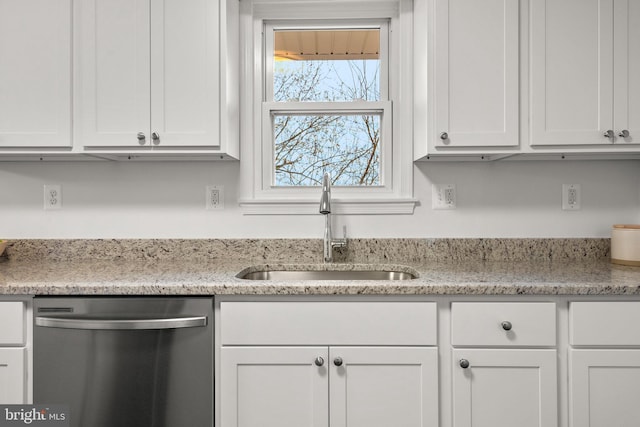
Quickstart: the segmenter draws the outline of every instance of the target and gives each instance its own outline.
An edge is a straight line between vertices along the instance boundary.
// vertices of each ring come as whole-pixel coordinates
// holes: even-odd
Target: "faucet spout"
[[[325,223],[323,239],[323,257],[325,262],[333,262],[333,248],[347,246],[346,231],[346,226],[344,230],[345,237],[341,239],[334,239],[332,236],[331,211],[331,180],[329,172],[325,172],[323,176],[322,187],[322,194],[320,202],[319,213],[325,216]]]
[[[330,174],[326,171],[323,176],[322,187],[322,193],[319,210],[319,214],[327,215],[331,213],[331,183]]]

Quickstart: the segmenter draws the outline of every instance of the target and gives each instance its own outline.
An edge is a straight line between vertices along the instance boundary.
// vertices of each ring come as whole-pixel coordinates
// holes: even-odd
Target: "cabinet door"
[[[629,138],[617,138],[617,143],[640,143],[640,3],[636,0],[616,0],[614,12],[614,70],[615,74],[614,79],[615,86],[614,93],[615,108],[614,113],[614,128],[617,137],[624,130],[629,130]]]
[[[454,381],[453,387],[454,427],[557,427],[557,405],[556,350],[514,350],[454,349],[453,377]],[[461,367],[462,358],[470,363],[466,369]]]
[[[25,349],[19,348],[2,348],[0,351],[0,404],[21,404],[26,403],[25,394],[25,381],[26,377],[25,372]]]
[[[226,427],[327,427],[329,413],[327,347],[223,347],[221,351],[221,413],[222,425]],[[314,363],[317,357],[322,357],[323,366],[318,366]]]
[[[530,55],[531,145],[573,145],[608,144],[612,141],[604,136],[604,132],[613,128],[613,0],[537,0],[531,2]]]
[[[71,147],[71,0],[0,0],[0,148],[13,147]]]
[[[517,0],[436,0],[435,21],[436,66],[435,87],[436,97],[435,116],[435,147],[464,147],[517,146],[519,139],[519,9]],[[441,139],[441,133],[447,133],[449,138]]]
[[[330,347],[330,410],[332,427],[387,427],[392,426],[417,427],[438,426],[438,365],[436,348],[406,347]],[[343,363],[337,367],[335,362],[338,357]]]
[[[639,425],[640,415],[640,407],[638,403],[640,399],[640,350],[570,350],[571,371],[570,382],[570,414],[571,426],[578,427],[586,426],[595,427],[635,427]]]
[[[78,14],[76,45],[77,65],[77,89],[78,114],[77,133],[83,146],[131,146],[150,145],[150,29],[150,11],[149,0],[87,0],[77,2]],[[145,134],[145,141],[139,141],[137,137],[139,132]]]
[[[159,134],[159,139],[152,142],[157,148],[182,146],[216,146],[220,144],[219,123],[220,88],[219,83],[219,2],[212,0],[151,0],[151,81],[152,85],[151,106],[151,131]]]

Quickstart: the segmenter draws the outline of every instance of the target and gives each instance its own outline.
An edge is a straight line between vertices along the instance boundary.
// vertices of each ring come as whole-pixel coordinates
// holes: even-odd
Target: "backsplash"
[[[325,221],[321,214],[301,215],[247,215],[238,205],[242,189],[238,162],[155,162],[80,162],[0,163],[0,239],[18,240],[35,239],[321,239]],[[347,237],[369,239],[432,239],[609,238],[613,223],[640,223],[640,161],[530,161],[487,162],[420,163],[414,166],[414,196],[419,202],[413,215],[334,215],[332,224],[337,235],[342,235],[342,227],[347,226]],[[432,184],[456,184],[457,208],[453,210],[435,210],[431,208]],[[561,210],[561,187],[566,184],[582,184],[581,210],[565,211]],[[60,210],[43,210],[43,184],[58,184],[62,186],[63,201]],[[225,209],[205,210],[205,188],[209,185],[224,185]],[[320,202],[320,188],[314,201]]]
[[[123,239],[77,240],[18,240],[10,242],[6,252],[10,259],[24,261],[49,260],[146,260],[153,261],[182,259],[193,260],[276,261],[295,263],[322,263],[322,240],[318,239]],[[591,260],[608,259],[610,252],[610,239],[602,238],[530,239],[503,239],[499,238],[479,239],[399,239],[349,239],[349,248],[341,252],[336,251],[335,262],[358,263],[442,261],[468,260],[473,261],[530,261]]]

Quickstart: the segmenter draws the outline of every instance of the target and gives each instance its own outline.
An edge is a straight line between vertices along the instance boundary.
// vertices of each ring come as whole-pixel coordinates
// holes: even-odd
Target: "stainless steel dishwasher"
[[[213,367],[213,298],[120,297],[70,298],[43,297],[34,299],[34,403],[69,405],[71,427],[213,427],[213,392],[214,388]]]

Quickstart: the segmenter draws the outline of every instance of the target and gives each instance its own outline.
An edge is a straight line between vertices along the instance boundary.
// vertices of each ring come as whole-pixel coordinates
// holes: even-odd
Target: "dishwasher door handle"
[[[98,319],[70,317],[49,317],[39,316],[35,318],[35,325],[43,327],[71,329],[94,330],[146,330],[175,329],[197,327],[202,327],[207,325],[207,316],[196,316],[186,317],[164,318],[126,319]]]

